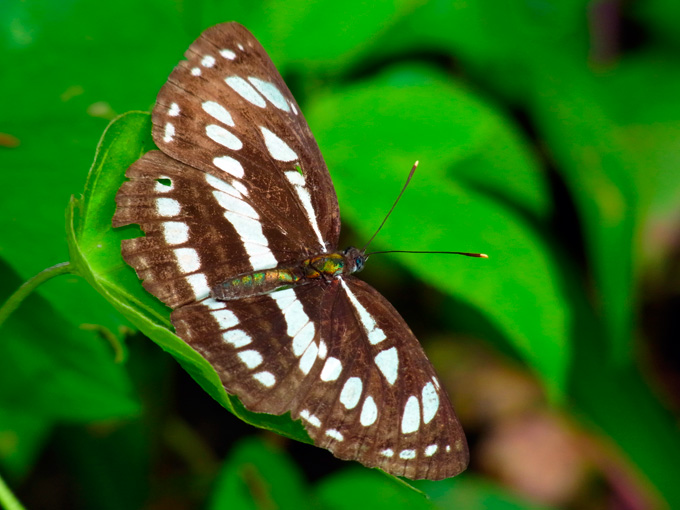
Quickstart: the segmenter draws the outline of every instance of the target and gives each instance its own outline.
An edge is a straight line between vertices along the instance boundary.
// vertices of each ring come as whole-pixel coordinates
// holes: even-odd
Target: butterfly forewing
[[[288,222],[285,232],[299,243],[296,255],[305,250],[311,254],[336,249],[340,227],[337,200],[329,173],[317,145],[297,104],[275,67],[258,41],[242,26],[233,23],[215,26],[205,31],[199,39],[191,45],[185,55],[187,59],[177,66],[160,92],[153,112],[154,140],[160,149],[173,158],[229,182],[235,179],[245,183],[252,199],[275,205],[276,211],[263,219],[277,224],[283,215],[297,217],[306,221]]]
[[[458,474],[467,464],[468,454],[463,432],[422,348],[394,308],[375,289],[351,276],[335,276],[306,281],[304,285],[230,301],[219,301],[210,296],[210,289],[235,276],[253,271],[296,266],[312,256],[337,251],[339,213],[334,189],[323,159],[295,100],[262,47],[246,29],[232,22],[209,28],[193,43],[162,89],[153,112],[154,140],[161,150],[148,152],[127,170],[127,180],[118,192],[114,226],[139,224],[146,236],[123,241],[122,256],[137,272],[146,289],[174,309],[171,319],[178,335],[210,361],[228,392],[237,395],[249,410],[300,418],[313,441],[343,459],[353,459],[396,475],[418,478],[440,479]]]

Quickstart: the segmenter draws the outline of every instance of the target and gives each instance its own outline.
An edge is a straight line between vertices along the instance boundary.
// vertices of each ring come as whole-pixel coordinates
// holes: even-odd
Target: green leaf
[[[462,476],[437,482],[425,481],[419,481],[414,484],[426,493],[437,508],[445,509],[458,508],[469,510],[547,510],[549,507],[533,504],[523,500],[519,497],[511,494],[505,489],[481,478],[470,476]]]
[[[57,431],[55,441],[75,486],[82,508],[95,508],[99,510],[123,510],[141,508],[148,504],[152,477],[151,462],[152,444],[156,445],[146,430],[144,420],[139,419],[124,423],[107,423],[93,424],[86,427],[69,427],[61,428]]]
[[[228,508],[233,509],[290,508],[309,508],[308,490],[296,464],[278,448],[258,438],[248,438],[239,442],[231,452],[217,479],[208,509],[215,510]]]
[[[354,510],[358,508],[388,508],[396,510],[423,510],[436,508],[433,504],[422,494],[410,487],[402,485],[399,480],[387,477],[377,471],[369,471],[356,468],[350,468],[322,480],[317,486],[316,493],[321,503],[322,507],[331,510]]]
[[[122,314],[135,326],[174,357],[191,376],[214,398],[227,409],[246,422],[306,442],[311,442],[299,421],[294,422],[287,416],[277,416],[248,412],[236,398],[226,393],[215,371],[207,361],[172,332],[169,318],[170,310],[144,289],[134,272],[123,260],[120,251],[121,239],[140,235],[139,228],[129,227],[113,230],[111,221],[115,208],[115,196],[123,181],[126,169],[142,154],[151,147],[151,123],[149,113],[131,112],[120,117],[107,128],[98,147],[95,161],[88,176],[84,196],[72,199],[67,221],[67,233],[72,262],[83,277]]]
[[[537,2],[472,2],[461,0],[444,2],[431,1],[422,3],[407,16],[378,33],[370,50],[372,58],[403,58],[404,54],[424,54],[452,60],[456,75],[461,75],[487,93],[493,91],[496,101],[500,96],[515,104],[526,100],[527,88],[531,87],[534,66],[552,56],[554,45],[562,45],[567,37],[571,48],[584,51],[589,38],[584,20],[585,0],[554,0],[549,3]]]
[[[108,343],[81,329],[75,329],[39,295],[30,295],[0,329],[0,358],[2,362],[0,373],[0,465],[16,476],[20,476],[28,471],[39,454],[44,441],[54,425],[58,423],[77,423],[125,418],[137,415],[140,410],[124,367],[114,363],[114,353]],[[0,302],[19,286],[20,279],[5,263],[0,263]]]
[[[563,393],[569,359],[568,328],[570,309],[561,291],[560,272],[549,246],[536,227],[546,213],[545,186],[535,162],[508,123],[463,88],[433,72],[419,68],[398,68],[314,102],[306,111],[333,174],[343,216],[360,235],[354,244],[361,245],[369,238],[392,203],[414,160],[419,159],[421,163],[407,192],[371,249],[453,250],[489,253],[489,260],[429,255],[400,255],[398,259],[423,281],[478,308],[540,375],[554,397]]]
[[[0,405],[0,469],[15,479],[21,479],[29,472],[39,455],[53,425],[53,420],[44,418],[30,411],[6,408],[4,405]]]
[[[569,188],[582,221],[589,261],[593,269],[598,294],[596,307],[600,309],[606,326],[605,333],[612,359],[621,364],[630,362],[632,354],[632,328],[634,297],[634,242],[639,227],[641,190],[636,185],[636,171],[633,162],[626,158],[622,142],[615,134],[615,125],[601,107],[594,85],[594,78],[585,66],[565,58],[560,65],[546,66],[544,75],[538,80],[533,113],[560,166],[560,171]]]
[[[403,0],[373,3],[369,9],[361,0],[329,3],[325,2],[309,2],[305,0],[274,0],[268,2],[266,11],[252,9],[248,12],[240,12],[241,17],[235,19],[249,28],[263,45],[280,71],[284,72],[294,66],[305,74],[325,72],[337,73],[355,63],[362,52],[372,41],[376,33],[386,29],[408,15],[420,4],[422,0]],[[226,17],[212,17],[210,23],[225,21]]]
[[[0,42],[4,68],[17,71],[4,74],[0,106],[3,120],[2,131],[18,138],[19,147],[0,150],[0,168],[8,170],[3,173],[3,198],[0,202],[0,254],[24,280],[45,268],[66,260],[68,253],[64,237],[64,209],[70,196],[82,187],[84,171],[92,161],[92,150],[109,119],[98,115],[135,108],[149,108],[158,90],[187,45],[178,36],[180,18],[172,13],[173,0],[159,0],[143,5],[131,0],[102,4],[85,1],[62,3],[51,0],[37,0],[33,2],[2,2],[0,6]],[[60,278],[38,290],[76,328],[85,323],[102,325],[119,337],[119,326],[128,324],[89,285],[77,278]]]

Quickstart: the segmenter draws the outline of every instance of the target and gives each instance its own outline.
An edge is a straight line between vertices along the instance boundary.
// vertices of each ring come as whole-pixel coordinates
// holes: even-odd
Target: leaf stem
[[[11,491],[1,476],[0,478],[0,506],[6,510],[24,510],[24,508],[17,498]]]
[[[38,286],[52,278],[64,274],[72,273],[72,266],[68,261],[55,265],[42,271],[25,282],[14,292],[0,308],[0,328],[6,320],[19,306]]]

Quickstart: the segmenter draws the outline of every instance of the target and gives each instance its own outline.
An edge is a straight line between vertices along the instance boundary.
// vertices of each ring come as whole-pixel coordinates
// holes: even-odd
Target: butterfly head
[[[343,251],[343,255],[345,259],[345,274],[351,274],[363,270],[367,257],[365,254],[365,252],[354,247],[349,247]]]

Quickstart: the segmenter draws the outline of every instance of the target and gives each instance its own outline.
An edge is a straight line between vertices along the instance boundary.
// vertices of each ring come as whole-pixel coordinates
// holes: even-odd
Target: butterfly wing
[[[159,93],[153,113],[154,140],[160,149],[171,158],[229,181],[239,179],[245,184],[251,195],[276,204],[284,214],[295,211],[300,219],[311,216],[302,227],[298,229],[295,221],[288,221],[287,230],[299,245],[321,252],[335,249],[340,228],[337,200],[331,178],[315,140],[295,100],[265,50],[249,31],[237,23],[231,22],[214,26],[204,31],[185,53],[186,60],[179,63]],[[280,216],[266,219],[281,221]]]
[[[153,138],[161,151],[150,151],[128,169],[127,178],[116,198],[118,206],[113,222],[114,226],[139,224],[147,236],[123,241],[123,258],[135,269],[149,291],[173,308],[208,296],[209,289],[229,277],[250,271],[294,264],[312,255],[336,250],[340,226],[337,200],[330,176],[315,141],[297,104],[263,48],[246,29],[235,23],[226,23],[208,29],[193,43],[160,92],[153,113]]]
[[[176,310],[171,317],[178,333],[216,368],[227,391],[238,395],[246,407],[253,411],[280,414],[290,411],[294,419],[301,418],[308,433],[317,445],[328,449],[340,458],[358,461],[369,467],[378,467],[391,474],[413,478],[441,479],[454,476],[466,468],[468,453],[463,432],[449,401],[419,343],[403,320],[385,298],[367,284],[352,276],[320,285],[308,285],[236,301],[224,302],[209,299]]]

